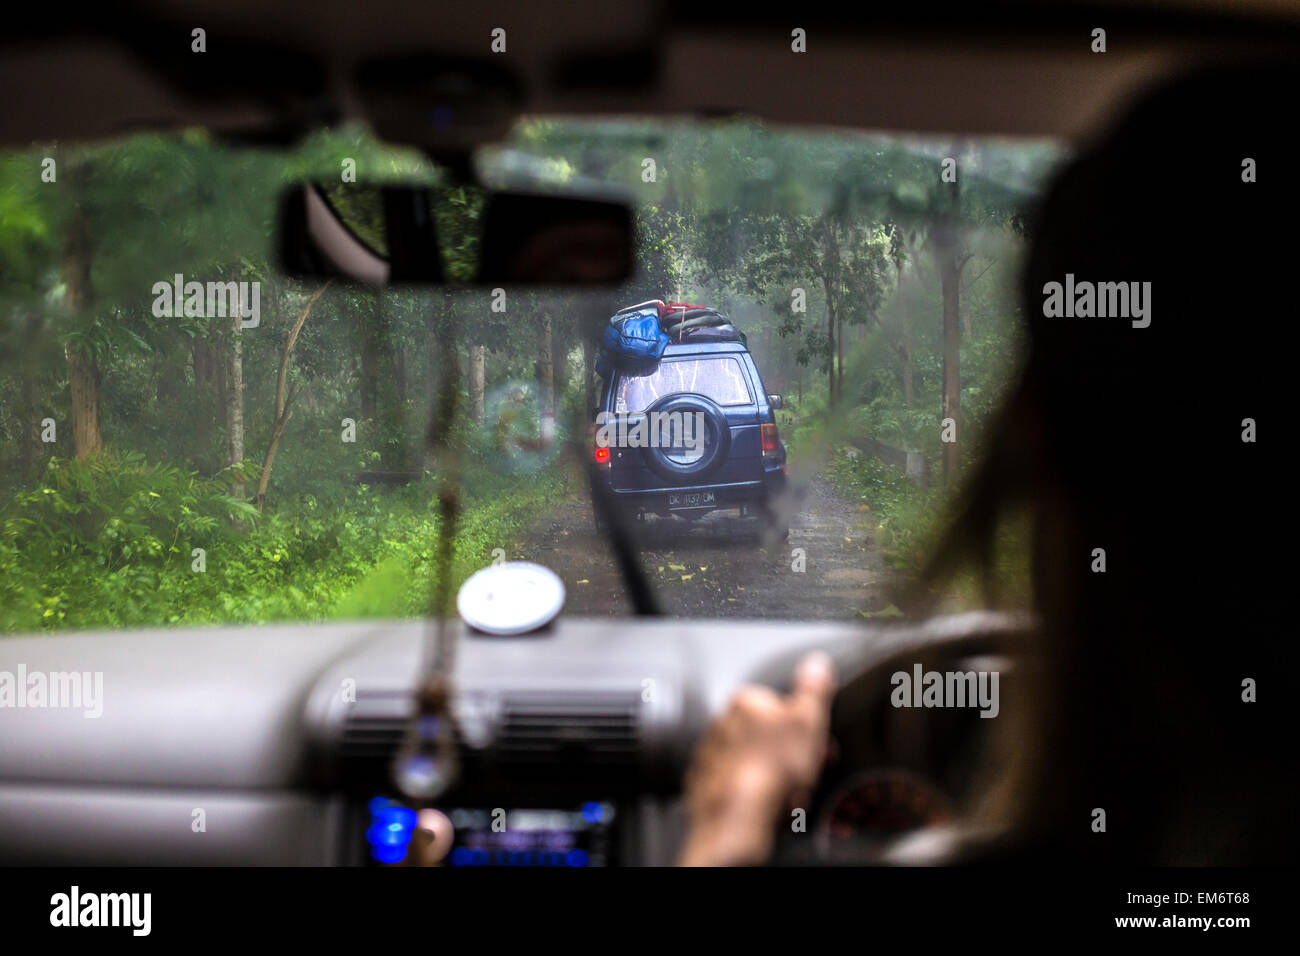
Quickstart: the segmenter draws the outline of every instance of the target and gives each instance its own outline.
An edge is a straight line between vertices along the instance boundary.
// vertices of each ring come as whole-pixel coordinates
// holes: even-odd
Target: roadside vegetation
[[[437,576],[440,527],[437,498],[440,477],[433,472],[396,490],[338,483],[330,490],[296,496],[264,515],[230,492],[238,467],[207,479],[165,463],[148,464],[141,456],[106,453],[86,462],[54,458],[38,484],[13,496],[3,510],[0,544],[0,630],[23,631],[314,620],[348,617],[411,617],[427,614]],[[540,510],[565,492],[566,474],[556,467],[543,471],[522,485],[478,465],[466,471],[464,508],[458,521],[452,587],[493,560],[494,548],[514,557],[516,543]]]

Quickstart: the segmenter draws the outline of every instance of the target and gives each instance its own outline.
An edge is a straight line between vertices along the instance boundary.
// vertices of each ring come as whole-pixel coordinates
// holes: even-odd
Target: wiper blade
[[[625,520],[614,506],[611,493],[600,480],[595,463],[587,462],[589,484],[592,490],[593,505],[602,525],[608,529],[611,547],[621,575],[624,579],[635,614],[639,616],[657,616],[662,613],[645,571],[640,562]]]

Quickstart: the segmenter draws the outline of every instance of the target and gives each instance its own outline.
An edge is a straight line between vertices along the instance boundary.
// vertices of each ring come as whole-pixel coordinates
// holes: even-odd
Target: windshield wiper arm
[[[610,492],[599,479],[594,462],[587,462],[588,481],[592,489],[593,505],[602,524],[609,529],[610,543],[621,575],[624,579],[635,614],[639,616],[657,616],[662,613],[645,572],[639,560],[626,524],[614,506]]]

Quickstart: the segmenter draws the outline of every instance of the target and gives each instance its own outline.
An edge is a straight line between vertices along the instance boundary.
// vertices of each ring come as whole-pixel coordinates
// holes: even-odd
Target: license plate
[[[691,508],[709,505],[715,503],[715,493],[710,491],[705,492],[669,494],[668,499],[668,508]]]

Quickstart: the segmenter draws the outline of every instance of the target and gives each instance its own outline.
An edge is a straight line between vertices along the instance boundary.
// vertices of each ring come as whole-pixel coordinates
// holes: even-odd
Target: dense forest
[[[615,187],[634,201],[640,242],[636,278],[617,291],[368,288],[291,280],[277,269],[274,251],[278,196],[293,181],[321,180],[346,214],[350,183],[417,180],[435,185],[446,274],[464,280],[473,274],[482,189],[454,183],[428,160],[352,129],[319,134],[287,152],[229,146],[200,133],[133,136],[99,145],[44,144],[0,157],[0,631],[415,615],[428,611],[439,537],[438,484],[453,466],[466,495],[455,540],[457,579],[507,552],[550,501],[580,492],[582,476],[564,450],[581,448],[595,394],[593,334],[616,307],[655,297],[716,305],[745,330],[769,389],[787,397],[780,419],[795,476],[824,473],[875,512],[899,566],[915,564],[948,489],[978,450],[978,434],[1012,372],[1017,351],[1015,282],[1029,203],[1059,155],[1047,145],[954,142],[768,129],[759,123],[533,120],[477,159],[484,186]],[[871,454],[873,443],[919,453],[933,468],[929,486],[916,483]],[[450,381],[460,400],[440,407],[430,399]]]

